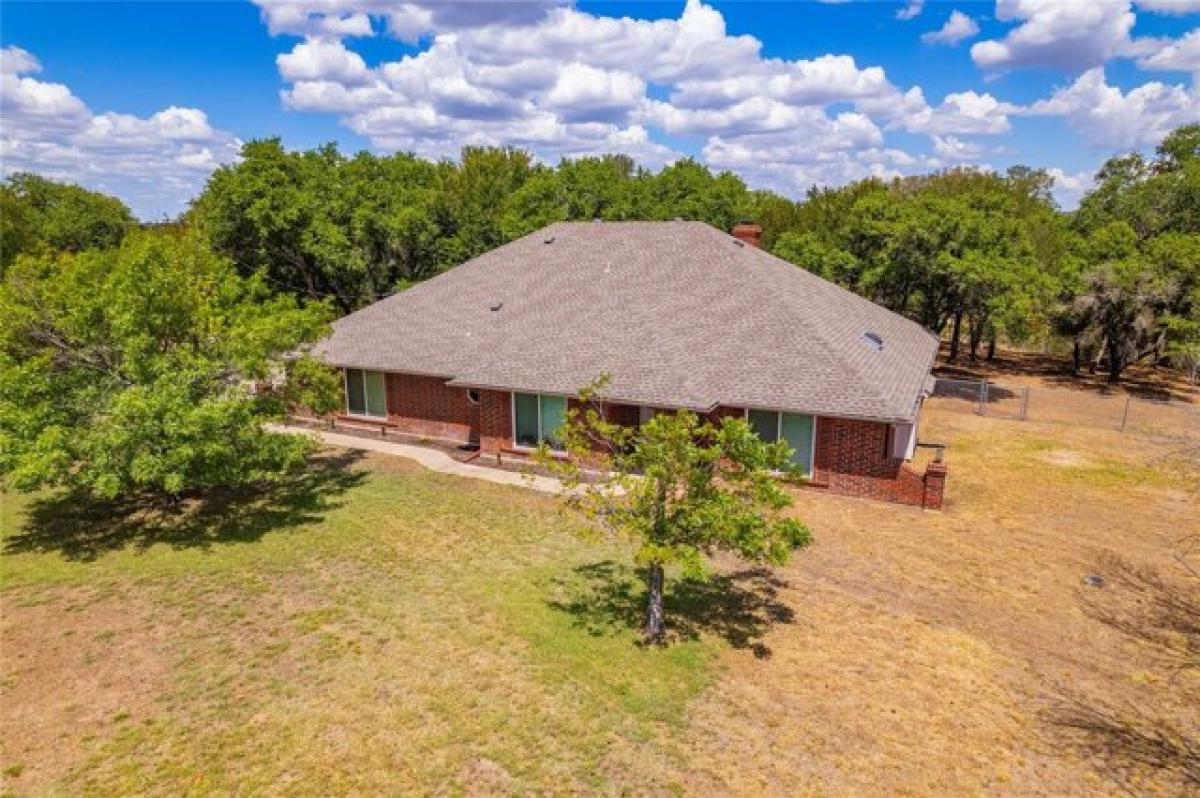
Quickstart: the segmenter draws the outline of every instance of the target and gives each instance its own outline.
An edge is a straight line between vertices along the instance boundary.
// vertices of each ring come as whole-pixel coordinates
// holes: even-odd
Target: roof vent
[[[503,301],[497,300],[493,300],[490,305],[490,310],[494,312],[501,310],[503,306]]]
[[[556,240],[554,236],[550,236],[546,238],[545,238],[543,242],[543,243],[548,245],[554,243],[555,239]]]
[[[881,336],[874,332],[863,332],[863,339],[867,344],[869,346],[876,351],[882,351],[883,347],[883,340]]]

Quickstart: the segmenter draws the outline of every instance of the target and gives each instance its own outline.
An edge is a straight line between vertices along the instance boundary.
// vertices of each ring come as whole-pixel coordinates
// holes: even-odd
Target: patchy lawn
[[[544,495],[428,473],[407,461],[330,452],[303,477],[264,495],[228,495],[163,515],[127,507],[96,509],[51,499],[1,496],[0,515],[0,786],[15,793],[381,792],[886,793],[1116,793],[1118,776],[1139,792],[1176,791],[1179,776],[1168,766],[1132,768],[1062,721],[1072,707],[1134,706],[1195,725],[1200,690],[1195,675],[1178,671],[1163,645],[1129,636],[1088,608],[1089,595],[1119,595],[1116,581],[1091,589],[1080,580],[1105,568],[1105,550],[1171,575],[1177,541],[1197,527],[1197,462],[1160,444],[1112,432],[980,418],[939,402],[932,405],[922,437],[949,443],[948,509],[940,514],[803,492],[796,511],[812,525],[817,543],[773,574],[727,564],[725,577],[707,586],[675,584],[669,607],[677,638],[664,650],[637,645],[642,590],[624,547],[580,539]]]

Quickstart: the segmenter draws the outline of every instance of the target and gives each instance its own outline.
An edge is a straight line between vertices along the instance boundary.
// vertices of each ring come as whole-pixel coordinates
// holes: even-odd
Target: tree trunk
[[[961,328],[962,318],[962,311],[959,310],[954,313],[949,360],[951,362],[955,362],[958,357],[960,349]]]
[[[1081,365],[1082,355],[1080,339],[1077,333],[1073,340],[1072,363],[1071,376],[1077,376]]]
[[[1140,362],[1147,357],[1153,355],[1151,365],[1157,368],[1162,364],[1165,355],[1166,331],[1159,333],[1152,344],[1146,349],[1138,353],[1135,359],[1136,362]]]
[[[968,326],[969,337],[970,359],[974,363],[977,359],[978,353],[978,349],[982,336],[982,323],[973,320]]]
[[[1105,337],[1098,348],[1096,356],[1092,360],[1090,364],[1089,373],[1094,375],[1103,359],[1108,347],[1108,338]]]
[[[1109,365],[1109,371],[1107,381],[1114,384],[1120,381],[1121,373],[1124,365],[1119,341],[1110,338],[1108,343]]]
[[[996,338],[994,334],[988,338],[986,360],[990,362],[994,361],[996,352]]]
[[[648,603],[644,635],[648,640],[656,642],[661,641],[664,635],[664,618],[663,603],[664,573],[663,566],[659,563],[650,563],[648,573]]]

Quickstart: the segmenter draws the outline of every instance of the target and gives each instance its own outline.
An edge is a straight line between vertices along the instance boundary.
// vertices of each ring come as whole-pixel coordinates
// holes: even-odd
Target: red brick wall
[[[941,510],[944,502],[944,485],[947,473],[947,469],[944,463],[930,463],[927,467],[924,477],[924,489],[922,505],[925,509]]]
[[[888,457],[889,424],[878,422],[822,417],[817,419],[813,484],[836,493],[941,510],[947,469],[942,463],[931,464],[923,476],[900,459]],[[413,434],[466,442],[477,436],[482,452],[497,453],[513,445],[511,394],[505,391],[479,390],[480,404],[470,404],[466,389],[447,386],[444,379],[403,374],[386,374],[388,421],[399,430]],[[606,415],[614,421],[635,426],[639,416],[637,406],[612,404],[605,407]],[[741,408],[719,407],[707,416],[714,421],[726,416],[743,416]]]
[[[385,377],[387,399],[388,421],[400,431],[416,435],[465,442],[472,440],[478,411],[469,401],[467,389],[445,385],[446,379],[440,378],[388,372]]]
[[[812,484],[835,493],[934,509],[941,509],[946,470],[944,464],[938,464],[922,476],[901,459],[888,457],[889,425],[885,423],[825,417],[816,418],[816,441]],[[742,416],[745,412],[741,408],[719,407],[707,416],[715,422],[726,416]]]
[[[881,422],[822,417],[817,419],[817,431],[813,483],[836,493],[935,509],[941,509],[946,466],[940,464],[938,469],[931,468],[926,475],[918,474],[904,460],[888,456],[889,425]]]
[[[480,450],[486,453],[497,453],[502,449],[511,447],[513,443],[511,393],[502,391],[480,390]]]

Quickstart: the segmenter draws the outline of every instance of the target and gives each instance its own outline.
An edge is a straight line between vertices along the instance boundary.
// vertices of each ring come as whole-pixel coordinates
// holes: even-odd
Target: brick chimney
[[[759,249],[761,245],[762,228],[758,225],[750,221],[741,221],[733,227],[732,234],[734,237],[748,245]]]

